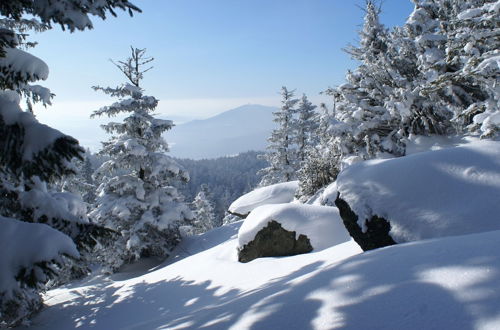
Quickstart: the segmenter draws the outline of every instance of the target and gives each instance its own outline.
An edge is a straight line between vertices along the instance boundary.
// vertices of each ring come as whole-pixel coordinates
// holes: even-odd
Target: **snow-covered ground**
[[[34,319],[31,329],[198,329],[332,329],[500,329],[500,256],[498,252],[499,231],[403,244],[364,253],[351,241],[318,252],[290,257],[259,259],[243,264],[236,261],[237,234],[241,221],[186,240],[180,245],[171,261],[140,275],[136,272],[116,274],[110,277],[99,276],[50,291],[46,295],[47,308]]]

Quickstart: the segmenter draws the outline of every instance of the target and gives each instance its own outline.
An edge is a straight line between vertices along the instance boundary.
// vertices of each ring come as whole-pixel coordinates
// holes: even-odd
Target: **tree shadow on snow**
[[[200,282],[188,281],[180,277],[154,283],[139,282],[133,285],[102,284],[69,301],[52,307],[62,309],[72,319],[65,321],[48,319],[43,313],[34,324],[47,328],[120,329],[310,329],[314,328],[377,329],[477,329],[476,318],[493,319],[500,317],[500,291],[490,289],[500,286],[500,258],[490,251],[477,251],[472,244],[461,246],[462,250],[450,253],[461,256],[449,259],[433,258],[446,247],[434,241],[425,246],[419,243],[394,246],[362,254],[332,265],[321,262],[314,262],[251,291],[243,291],[215,286],[211,281]],[[455,274],[464,273],[461,286],[468,295],[462,296],[460,290],[449,291],[445,282],[446,271],[451,269]],[[489,269],[488,276],[468,276],[484,266],[485,261],[496,266]]]

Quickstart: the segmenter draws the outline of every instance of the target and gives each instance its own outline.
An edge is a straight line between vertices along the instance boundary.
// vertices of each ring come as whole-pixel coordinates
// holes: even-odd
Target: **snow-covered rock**
[[[365,244],[376,235],[388,236],[398,243],[437,237],[468,234],[500,229],[498,218],[500,211],[500,141],[477,141],[462,146],[414,154],[409,156],[387,160],[374,160],[352,165],[339,175],[336,186],[340,196],[336,203],[351,234],[361,244]],[[388,228],[384,223],[385,219],[391,224]],[[383,232],[376,233],[379,229]],[[354,212],[349,216],[350,211]]]
[[[253,210],[261,205],[287,203],[293,201],[295,193],[298,188],[298,181],[292,181],[290,182],[280,183],[256,189],[240,197],[231,204],[229,208],[229,212],[240,217],[244,218]]]
[[[240,252],[245,249],[245,246],[250,244],[262,229],[266,227],[273,221],[280,224],[282,228],[290,232],[295,232],[297,236],[303,235],[308,238],[315,252],[350,240],[350,236],[343,225],[337,209],[333,207],[312,205],[286,203],[288,204],[263,205],[253,210],[245,220],[238,233],[238,249]]]
[[[312,252],[313,248],[308,237],[303,234],[298,234],[294,231],[290,231],[283,228],[280,223],[274,220],[268,222],[266,226],[259,230],[253,239],[247,244],[238,250],[238,261],[243,262],[247,262],[264,257],[273,257],[290,256]]]

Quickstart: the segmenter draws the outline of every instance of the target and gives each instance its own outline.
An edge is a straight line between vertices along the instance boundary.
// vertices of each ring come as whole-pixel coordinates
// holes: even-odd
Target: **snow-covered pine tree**
[[[281,92],[282,99],[280,109],[274,113],[274,120],[277,124],[277,128],[273,131],[268,139],[269,144],[267,148],[268,152],[262,156],[269,162],[269,167],[262,169],[259,173],[263,175],[260,186],[264,186],[282,182],[286,182],[294,180],[299,166],[295,146],[294,147],[295,134],[297,130],[295,114],[297,113],[296,104],[300,101],[294,98],[294,91],[289,91],[286,87],[282,87]]]
[[[499,92],[500,70],[498,64],[500,42],[499,38],[500,30],[500,6],[497,0],[456,1],[444,0],[434,0],[418,3],[421,10],[436,18],[439,22],[439,33],[445,37],[444,52],[442,62],[445,67],[444,71],[435,79],[430,80],[424,92],[437,94],[444,106],[454,112],[454,121],[459,132],[466,130],[480,133],[483,138],[495,136],[500,131]]]
[[[192,225],[194,234],[198,234],[206,232],[216,227],[216,221],[214,212],[214,208],[211,201],[211,194],[208,185],[202,184],[199,192],[191,204],[192,209],[195,217]]]
[[[104,144],[100,153],[111,157],[96,172],[95,176],[102,183],[98,189],[97,208],[90,213],[90,217],[102,224],[120,232],[122,235],[108,261],[112,270],[127,262],[131,262],[141,257],[154,256],[166,257],[180,240],[179,226],[187,220],[192,219],[192,215],[182,196],[173,185],[178,180],[188,181],[189,176],[173,159],[165,154],[168,150],[168,146],[161,134],[173,127],[173,121],[158,119],[152,115],[159,101],[152,96],[144,95],[140,85],[144,74],[149,68],[145,68],[153,59],[145,55],[145,49],[132,48],[131,57],[114,64],[127,76],[128,82],[115,88],[93,87],[97,91],[101,91],[108,95],[119,98],[119,101],[94,112],[92,117],[105,115],[111,117],[121,113],[129,115],[121,122],[112,122],[102,126],[107,132],[114,135]]]
[[[441,28],[441,23],[446,24],[448,19],[442,20],[443,8],[433,0],[415,1],[416,6],[403,28],[395,31],[392,38],[395,42],[394,49],[407,58],[400,62],[400,68],[404,66],[417,68],[412,76],[404,76],[405,80],[396,91],[393,101],[395,111],[399,111],[401,117],[403,134],[429,135],[431,134],[444,135],[452,133],[453,129],[451,122],[453,113],[448,105],[443,100],[443,91],[429,86],[450,69],[445,63],[446,35]]]
[[[64,206],[64,201],[45,190],[46,182],[73,172],[70,159],[80,157],[83,151],[76,140],[37,121],[31,113],[22,111],[20,104],[22,94],[35,102],[47,102],[51,95],[48,89],[30,84],[48,76],[48,67],[43,61],[25,51],[23,29],[29,25],[22,17],[28,14],[44,23],[62,24],[71,30],[91,28],[90,16],[104,17],[116,7],[133,10],[137,8],[126,1],[105,1],[87,3],[64,0],[55,2],[5,0],[0,2],[0,137],[0,223],[0,239],[3,251],[0,255],[0,327],[19,325],[43,305],[39,291],[44,289],[49,280],[60,278],[61,266],[66,265],[69,258],[74,260],[80,257],[74,242],[82,250],[92,244],[92,225],[76,220],[77,216]]]
[[[300,200],[305,201],[316,193],[321,188],[329,184],[335,180],[339,171],[339,163],[340,151],[336,149],[341,143],[333,143],[335,138],[340,138],[340,135],[334,136],[329,132],[332,122],[332,118],[335,112],[335,103],[332,115],[327,107],[323,102],[320,106],[322,112],[315,117],[316,121],[314,134],[317,143],[308,147],[305,153],[305,159],[301,164],[300,170],[298,171],[299,187],[296,195]]]
[[[338,136],[331,141],[337,144],[333,147],[342,152],[340,160],[353,155],[366,159],[375,157],[382,153],[388,153],[396,155],[404,155],[404,148],[398,136],[398,119],[391,115],[384,105],[391,95],[394,85],[391,73],[388,69],[387,51],[390,41],[387,30],[379,21],[379,10],[373,1],[369,0],[366,3],[366,10],[363,28],[360,32],[360,43],[359,47],[351,46],[345,50],[356,60],[360,62],[360,66],[356,70],[348,72],[346,76],[347,82],[335,89],[329,89],[325,93],[334,97],[336,105],[335,117],[333,121],[331,131]]]
[[[17,37],[17,41],[18,43],[16,47],[26,51],[35,46],[38,43],[27,40],[30,33],[37,32],[42,32],[48,30],[49,26],[45,25],[35,18],[18,20],[6,18],[0,18],[0,29],[6,29],[14,32]],[[16,91],[23,96],[26,102],[27,110],[33,114],[33,103],[37,103],[39,102],[46,106],[51,104],[51,100],[54,96],[49,89],[40,85],[34,85],[30,83],[19,83],[16,87]],[[11,88],[14,87],[7,82],[6,88]]]
[[[318,138],[316,134],[319,125],[318,116],[315,110],[316,106],[311,103],[305,94],[303,94],[297,106],[296,132],[295,137],[297,148],[297,160],[302,163],[306,158],[306,150],[319,142]]]
[[[65,176],[60,180],[56,182],[56,190],[58,191],[69,192],[77,195],[81,197],[83,201],[89,205],[89,208],[95,202],[97,186],[92,176],[96,169],[92,163],[91,156],[92,158],[91,151],[87,149],[83,156],[83,161],[74,159],[73,164],[76,173],[75,175]]]

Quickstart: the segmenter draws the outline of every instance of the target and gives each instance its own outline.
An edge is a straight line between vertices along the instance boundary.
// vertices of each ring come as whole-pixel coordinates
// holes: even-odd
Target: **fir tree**
[[[267,148],[269,152],[263,156],[268,162],[270,166],[260,171],[263,176],[260,185],[264,186],[281,182],[287,182],[295,179],[298,166],[296,151],[294,147],[294,138],[296,130],[296,122],[295,115],[297,111],[295,107],[299,100],[294,98],[294,91],[289,91],[286,87],[282,87],[281,94],[282,98],[281,107],[277,112],[274,112],[274,122],[276,122],[278,127],[273,131],[268,139],[269,144]]]
[[[306,158],[306,150],[311,147],[318,142],[317,135],[315,134],[318,128],[318,124],[317,115],[315,111],[316,108],[317,107],[310,102],[304,93],[302,97],[298,103],[297,110],[298,116],[296,124],[296,128],[297,132],[295,137],[297,145],[297,160],[302,163]]]
[[[395,86],[388,65],[390,61],[387,57],[387,50],[390,46],[390,41],[387,30],[379,21],[379,9],[375,6],[374,2],[369,0],[366,4],[365,16],[363,28],[360,32],[360,47],[351,46],[346,50],[356,60],[362,62],[356,70],[348,72],[346,76],[347,83],[342,85],[335,89],[330,89],[325,92],[334,98],[336,105],[335,117],[330,130],[338,137],[331,141],[338,144],[334,147],[342,152],[341,159],[353,155],[357,155],[365,159],[376,157],[379,153],[389,153],[397,155],[404,155],[404,147],[400,141],[398,134],[398,118],[393,116],[385,105]]]
[[[111,122],[103,126],[106,132],[114,134],[110,140],[104,143],[100,153],[111,157],[96,172],[95,177],[102,182],[98,190],[97,208],[89,215],[100,223],[120,232],[123,236],[117,242],[115,254],[109,262],[113,270],[125,262],[131,262],[141,257],[152,256],[166,257],[180,240],[179,226],[193,217],[182,197],[173,184],[180,180],[188,181],[189,176],[174,160],[165,154],[168,150],[168,146],[161,134],[173,127],[172,121],[154,118],[153,113],[158,103],[156,98],[144,95],[140,85],[144,74],[151,68],[145,68],[153,59],[146,56],[144,49],[132,48],[131,58],[115,63],[128,79],[127,83],[115,88],[94,87],[95,90],[119,98],[118,102],[95,111],[92,116],[114,116],[121,113],[129,114],[121,123]]]
[[[341,138],[340,134],[335,136],[330,133],[330,126],[332,123],[332,115],[327,107],[324,103],[319,107],[323,110],[320,115],[315,117],[317,123],[313,133],[316,137],[317,143],[307,148],[305,154],[305,159],[301,164],[300,170],[298,171],[299,187],[296,195],[300,200],[305,201],[316,193],[321,188],[329,184],[335,180],[339,171],[339,159],[341,155],[340,150],[336,149],[341,144],[333,138]]]
[[[420,4],[423,10],[432,14],[439,19],[439,27],[442,35],[446,36],[445,52],[443,60],[446,70],[436,79],[429,82],[426,91],[437,93],[443,104],[454,113],[453,121],[459,132],[467,131],[480,133],[482,138],[495,137],[500,130],[499,97],[500,70],[497,64],[499,53],[500,41],[498,37],[500,33],[500,14],[498,10],[498,1],[491,0],[461,1],[430,1]]]
[[[214,212],[214,208],[211,201],[211,195],[209,190],[208,185],[204,184],[200,188],[200,190],[191,205],[194,212],[194,217],[193,225],[194,233],[197,234],[203,233],[216,227],[216,221]]]

